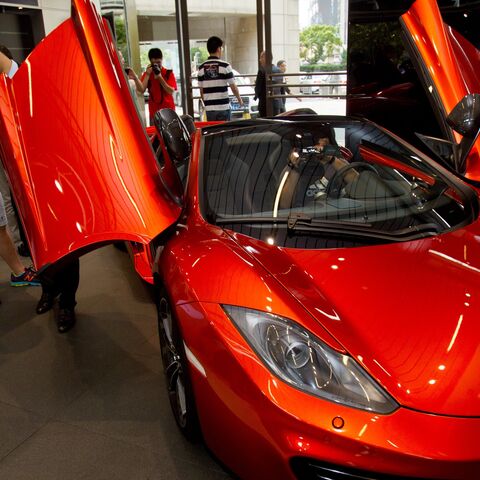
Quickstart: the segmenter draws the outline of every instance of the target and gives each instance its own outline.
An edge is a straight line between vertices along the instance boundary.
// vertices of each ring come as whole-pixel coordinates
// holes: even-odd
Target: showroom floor
[[[161,370],[155,312],[148,289],[138,278],[131,265],[127,254],[109,246],[81,258],[81,279],[77,299],[77,325],[71,332],[61,335],[57,333],[52,311],[38,317],[33,311],[41,292],[39,287],[11,288],[8,283],[9,271],[0,259],[0,404],[0,479],[49,479],[103,479],[107,480],[126,479],[211,480],[231,478],[211,457],[201,444],[191,446],[180,434],[171,415]]]

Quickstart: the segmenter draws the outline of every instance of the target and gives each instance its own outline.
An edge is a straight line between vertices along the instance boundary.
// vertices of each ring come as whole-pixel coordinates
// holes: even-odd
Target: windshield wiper
[[[332,226],[346,226],[355,227],[359,225],[370,227],[373,226],[369,223],[361,223],[357,222],[325,219],[321,220],[317,219],[303,213],[291,213],[286,217],[256,216],[230,216],[228,217],[216,216],[214,223],[218,225],[227,224],[252,224],[256,223],[273,224],[287,224],[287,228],[294,230],[297,225]]]
[[[251,216],[240,217],[236,216],[228,217],[216,217],[216,225],[235,224],[252,224],[287,225],[287,231],[290,233],[321,233],[329,235],[368,238],[398,242],[412,240],[434,235],[441,231],[441,227],[434,223],[427,223],[390,231],[375,229],[371,223],[362,223],[349,221],[329,220],[319,220],[302,213],[292,213],[287,217],[273,217]]]

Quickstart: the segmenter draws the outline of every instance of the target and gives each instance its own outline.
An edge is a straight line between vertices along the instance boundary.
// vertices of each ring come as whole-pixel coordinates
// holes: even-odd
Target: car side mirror
[[[463,136],[469,138],[476,138],[480,130],[480,94],[468,94],[455,106],[446,119],[448,125]]]
[[[458,146],[458,151],[456,155],[456,163],[458,166],[457,170],[461,173],[464,173],[467,158],[478,137],[480,130],[480,94],[475,93],[466,95],[454,108],[450,113],[446,120],[448,125],[454,130],[463,136],[462,140]]]

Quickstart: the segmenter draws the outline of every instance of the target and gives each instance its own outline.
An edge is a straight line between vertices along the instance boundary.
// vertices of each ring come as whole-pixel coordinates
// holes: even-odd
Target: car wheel
[[[167,294],[163,287],[158,297],[157,302],[159,336],[162,361],[166,378],[166,386],[172,411],[177,424],[184,436],[191,441],[197,441],[200,437],[200,429],[186,355],[182,336]]]

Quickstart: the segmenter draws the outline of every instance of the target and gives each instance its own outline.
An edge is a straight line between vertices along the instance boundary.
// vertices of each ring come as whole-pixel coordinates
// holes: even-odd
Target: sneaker
[[[24,286],[41,286],[40,280],[38,278],[36,270],[31,267],[26,267],[23,273],[17,276],[15,276],[12,272],[11,277],[10,285],[15,287]]]

